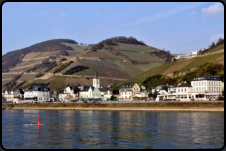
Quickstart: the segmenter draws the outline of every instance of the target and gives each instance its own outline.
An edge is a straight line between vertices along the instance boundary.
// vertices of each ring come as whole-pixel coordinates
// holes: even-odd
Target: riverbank
[[[77,110],[139,110],[160,111],[224,111],[224,102],[154,102],[150,103],[94,103],[96,104],[88,103],[53,103],[33,104],[10,104],[12,105],[7,104],[3,104],[1,108],[10,109],[39,109],[60,110],[70,109]]]

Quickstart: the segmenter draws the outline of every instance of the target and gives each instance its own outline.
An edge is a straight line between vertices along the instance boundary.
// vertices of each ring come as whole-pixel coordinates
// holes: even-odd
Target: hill
[[[143,73],[115,86],[115,88],[117,88],[121,87],[124,83],[129,82],[136,82],[139,84],[143,84],[147,86],[156,86],[149,80],[158,80],[154,83],[159,84],[157,81],[161,81],[161,84],[174,84],[180,82],[182,81],[180,80],[190,80],[195,76],[201,76],[207,73],[216,74],[220,76],[223,81],[224,77],[224,49],[222,49],[224,45],[223,43],[222,43],[207,51],[202,55],[198,55],[198,57],[188,59],[169,63],[164,64],[153,68]],[[215,65],[218,64],[220,65]]]
[[[39,43],[26,48],[7,53],[6,55],[2,56],[3,60],[2,63],[3,67],[2,72],[3,70],[2,87],[5,89],[13,89],[30,82],[40,82],[44,83],[47,82],[51,88],[62,89],[59,86],[54,84],[57,80],[55,80],[57,77],[62,79],[75,78],[80,78],[80,84],[85,85],[89,84],[83,80],[88,79],[92,79],[96,70],[99,77],[106,81],[102,83],[104,87],[109,84],[118,84],[126,80],[134,77],[148,70],[165,63],[165,56],[171,57],[169,52],[150,46],[145,45],[143,41],[139,41],[132,37],[115,37],[104,40],[97,44],[93,45],[93,47],[78,45],[76,41],[67,39],[61,39],[51,40]],[[68,80],[64,80],[61,84],[63,86],[68,84]],[[76,85],[79,81],[79,79],[72,83]],[[10,62],[11,59],[16,61]],[[79,66],[79,70],[74,70],[78,68]],[[20,75],[20,77],[16,76]]]
[[[19,63],[22,62],[23,57],[27,54],[29,53],[36,52],[45,52],[61,50],[63,51],[66,50],[74,50],[71,46],[67,46],[61,43],[62,42],[70,43],[73,44],[77,44],[77,42],[73,40],[65,39],[53,39],[55,40],[50,40],[35,44],[26,48],[9,52],[2,56],[2,72],[6,72],[10,70],[9,69],[15,66]]]

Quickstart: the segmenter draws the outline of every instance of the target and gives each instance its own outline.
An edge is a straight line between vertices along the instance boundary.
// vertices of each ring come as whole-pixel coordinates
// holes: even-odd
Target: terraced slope
[[[121,87],[124,83],[129,82],[136,82],[140,84],[147,78],[157,74],[167,75],[166,74],[172,73],[175,71],[184,71],[192,68],[197,67],[206,63],[212,63],[216,61],[214,60],[219,60],[219,58],[222,59],[224,55],[224,52],[219,52],[221,53],[212,54],[204,56],[202,56],[194,58],[187,60],[185,60],[174,62],[161,65],[154,68],[141,74],[126,81],[117,85],[116,87]]]

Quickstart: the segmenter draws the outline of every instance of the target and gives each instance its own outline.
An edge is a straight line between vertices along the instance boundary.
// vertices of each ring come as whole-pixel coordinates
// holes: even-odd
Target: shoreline
[[[44,103],[42,104],[28,104],[30,103],[24,104],[2,104],[2,110],[14,109],[33,110],[99,110],[124,111],[128,110],[133,111],[181,111],[219,111],[224,112],[224,102],[172,102],[162,102],[160,103],[113,103],[109,104],[103,103],[98,103],[92,104],[94,103],[70,104],[63,104],[65,103],[59,104]]]
[[[80,108],[74,107],[14,107],[13,110],[19,109],[26,110],[99,110],[120,111],[215,111],[224,112],[224,107],[202,107],[198,107],[180,108],[175,108],[169,107],[171,108],[163,107],[165,108],[157,107],[149,108],[145,107],[133,108],[135,107],[119,108],[103,107],[98,108],[92,107],[78,107]]]

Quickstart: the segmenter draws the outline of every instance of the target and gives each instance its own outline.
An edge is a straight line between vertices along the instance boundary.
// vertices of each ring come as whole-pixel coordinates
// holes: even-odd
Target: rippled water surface
[[[142,111],[93,111],[71,110],[2,110],[2,146],[7,149],[11,148],[20,149],[34,149],[32,148],[42,149],[93,148],[104,148],[108,149],[127,148],[166,149],[188,149],[193,148],[197,149],[204,148],[222,148],[224,144],[224,112],[164,112]],[[41,119],[41,126],[33,125],[23,125],[26,124],[37,124],[39,116]]]

